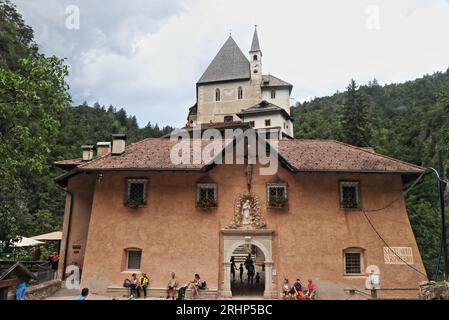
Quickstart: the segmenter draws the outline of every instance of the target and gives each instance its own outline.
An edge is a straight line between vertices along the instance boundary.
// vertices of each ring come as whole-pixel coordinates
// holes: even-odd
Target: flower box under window
[[[284,183],[271,183],[267,185],[267,204],[268,208],[277,209],[279,209],[284,208],[288,206],[287,187],[288,186]]]
[[[217,189],[216,184],[212,183],[200,183],[202,184],[197,184],[197,193],[196,206],[199,208],[205,208],[203,209],[212,208],[216,208],[217,206]]]
[[[141,207],[146,205],[147,201],[146,197],[147,183],[147,179],[127,179],[127,192],[125,201],[125,205],[132,208],[136,208]]]

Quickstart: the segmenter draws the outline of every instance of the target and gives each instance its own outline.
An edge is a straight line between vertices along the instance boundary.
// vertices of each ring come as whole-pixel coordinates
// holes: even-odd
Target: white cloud
[[[363,84],[375,77],[382,83],[400,82],[439,70],[446,70],[449,65],[449,43],[446,39],[449,28],[449,3],[445,0],[366,0],[264,1],[211,0],[165,1],[66,1],[51,0],[30,2],[22,0],[16,1],[27,22],[36,30],[36,38],[45,53],[66,57],[72,67],[69,82],[74,99],[78,104],[84,100],[123,107],[130,113],[136,115],[142,126],[149,121],[180,126],[184,124],[188,107],[195,102],[195,83],[226,39],[230,28],[234,38],[244,52],[248,52],[254,24],[258,24],[259,36],[263,53],[263,69],[295,85],[292,96],[300,101],[344,90],[351,77]],[[67,4],[79,4],[81,14],[81,27],[79,31],[67,30],[64,26],[64,11]],[[368,30],[366,7],[379,6],[380,30]]]

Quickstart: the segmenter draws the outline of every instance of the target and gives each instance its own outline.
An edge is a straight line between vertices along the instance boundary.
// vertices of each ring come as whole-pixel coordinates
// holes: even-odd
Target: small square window
[[[344,181],[340,183],[340,207],[343,208],[351,209],[355,209],[359,208],[360,204],[359,197],[359,182],[355,181],[356,182]]]
[[[265,126],[271,126],[271,119],[266,119],[265,122]]]
[[[141,265],[141,259],[142,251],[140,250],[128,250],[127,253],[127,269],[130,270],[139,270]]]
[[[267,207],[270,208],[282,208],[286,207],[288,203],[287,192],[287,185],[284,183],[271,183],[267,185]]]
[[[344,273],[349,275],[354,274],[361,274],[362,272],[362,252],[360,251],[352,250],[348,250],[344,252]]]
[[[250,121],[249,123],[251,128],[254,128],[255,126],[255,121]]]
[[[127,192],[125,202],[126,205],[132,207],[136,207],[147,204],[146,203],[146,199],[147,179],[128,179],[127,182]]]
[[[227,123],[233,122],[233,116],[224,116],[224,122]]]
[[[201,184],[197,184],[197,197],[196,201],[197,207],[202,208],[216,208],[217,206],[217,188],[216,184],[212,183],[199,183]]]

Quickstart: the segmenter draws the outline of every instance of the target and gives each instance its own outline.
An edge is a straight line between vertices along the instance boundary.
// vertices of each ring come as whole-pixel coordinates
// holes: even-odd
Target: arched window
[[[256,55],[253,56],[253,61],[257,61],[258,60],[258,56]]]
[[[242,87],[238,87],[238,99],[243,99],[243,91]]]
[[[215,99],[216,101],[220,101],[220,89],[217,88],[215,91]]]

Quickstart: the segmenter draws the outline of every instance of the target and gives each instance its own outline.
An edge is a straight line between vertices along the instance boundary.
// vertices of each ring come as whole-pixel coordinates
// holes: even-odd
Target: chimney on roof
[[[126,138],[127,140],[126,134],[113,134],[112,137],[112,155],[120,155],[124,153],[126,144]]]
[[[84,161],[88,161],[92,160],[94,152],[94,145],[84,145],[80,148],[82,148],[82,160]]]
[[[111,142],[97,142],[97,155],[99,156],[103,156],[108,154],[111,153]]]

